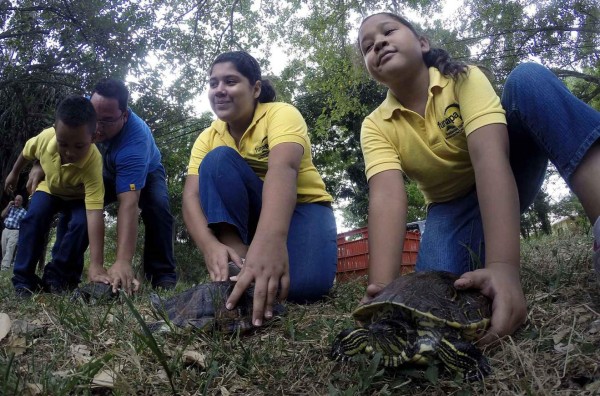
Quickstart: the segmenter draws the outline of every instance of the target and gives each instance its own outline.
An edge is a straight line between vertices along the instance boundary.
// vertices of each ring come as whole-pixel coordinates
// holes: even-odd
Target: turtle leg
[[[462,373],[465,380],[470,381],[481,380],[487,375],[491,373],[491,368],[487,359],[478,348],[474,346],[471,342],[462,339],[458,337],[445,337],[440,340],[438,347],[438,355],[441,361],[449,368],[455,371]]]

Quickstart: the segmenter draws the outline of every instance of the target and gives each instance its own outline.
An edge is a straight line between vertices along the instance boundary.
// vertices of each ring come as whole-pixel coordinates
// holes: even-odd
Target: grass
[[[288,305],[288,315],[248,335],[201,334],[182,330],[161,334],[149,333],[142,323],[154,320],[149,304],[148,285],[135,297],[103,305],[92,306],[69,301],[68,297],[40,295],[32,300],[15,300],[8,272],[0,272],[0,313],[7,313],[12,321],[21,320],[30,325],[28,332],[11,331],[0,343],[0,394],[55,395],[243,395],[324,395],[397,395],[459,395],[482,394],[513,395],[600,394],[600,288],[591,269],[590,235],[570,234],[557,237],[544,237],[524,242],[522,252],[523,284],[529,303],[529,321],[512,337],[486,351],[494,372],[482,382],[465,383],[436,366],[422,368],[384,369],[378,366],[378,355],[371,359],[361,357],[345,364],[329,359],[330,344],[338,332],[353,325],[350,313],[365,290],[361,280],[337,284],[327,300],[313,305]],[[192,285],[184,282],[178,286],[177,293]]]

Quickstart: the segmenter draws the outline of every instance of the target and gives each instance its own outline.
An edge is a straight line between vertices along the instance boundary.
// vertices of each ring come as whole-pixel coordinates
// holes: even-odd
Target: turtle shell
[[[416,272],[399,277],[387,286],[372,300],[358,307],[353,313],[354,318],[362,323],[371,323],[389,316],[398,315],[411,319],[417,326],[440,327],[446,325],[460,330],[466,339],[477,339],[488,326],[491,314],[491,300],[476,290],[459,290],[454,287],[454,282],[459,277],[449,272],[435,271]]]
[[[104,302],[107,302],[112,300],[118,298],[118,293],[113,293],[111,284],[107,284],[100,282],[89,282],[75,289],[71,297],[71,301],[81,300],[92,305]]]
[[[226,333],[230,333],[238,330],[245,331],[251,328],[252,296],[248,293],[244,293],[235,310],[229,311],[225,308],[225,303],[235,284],[229,280],[222,282],[210,282],[198,285],[167,299],[163,299],[155,294],[151,294],[151,304],[155,310],[164,311],[172,323],[179,327],[193,327],[201,330],[215,326],[220,330]]]
[[[251,321],[252,315],[254,286],[247,288],[238,301],[236,307],[231,310],[225,309],[225,304],[235,285],[232,281],[202,283],[167,299],[163,299],[155,294],[150,295],[151,304],[155,311],[163,312],[174,325],[184,328],[194,328],[200,330],[216,330],[223,333],[247,332],[253,328]],[[283,316],[287,312],[282,304],[274,304],[273,309],[273,316]],[[160,329],[159,325],[153,324],[151,328]]]

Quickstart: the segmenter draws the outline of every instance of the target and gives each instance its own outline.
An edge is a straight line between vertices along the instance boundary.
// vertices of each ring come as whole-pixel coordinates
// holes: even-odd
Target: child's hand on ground
[[[241,268],[243,264],[242,259],[233,248],[227,246],[217,241],[210,249],[208,249],[204,257],[206,266],[212,281],[225,281],[229,279],[229,267],[228,263],[232,261],[239,267]]]
[[[262,244],[259,240],[255,239],[248,252],[241,270],[236,278],[236,284],[227,301],[227,309],[232,309],[237,303],[240,297],[249,286],[254,282],[253,311],[253,318],[252,323],[256,326],[261,326],[264,318],[271,319],[273,315],[273,305],[278,301],[282,301],[287,297],[290,283],[289,276],[289,260],[285,240],[279,241],[272,241]]]
[[[455,287],[462,289],[472,288],[479,289],[481,293],[493,300],[491,326],[479,342],[483,344],[490,344],[505,336],[513,334],[527,319],[527,306],[525,298],[520,282],[519,270],[506,263],[488,263],[485,268],[463,274],[455,283]]]
[[[94,282],[98,282],[107,284],[111,283],[111,279],[107,271],[104,267],[96,265],[90,265],[88,272],[88,281],[93,283]]]
[[[127,295],[131,295],[132,292],[137,292],[141,283],[135,278],[132,267],[129,263],[125,261],[117,260],[108,270],[108,274],[110,278],[110,282],[113,287],[113,292],[116,293],[119,288],[123,289]]]

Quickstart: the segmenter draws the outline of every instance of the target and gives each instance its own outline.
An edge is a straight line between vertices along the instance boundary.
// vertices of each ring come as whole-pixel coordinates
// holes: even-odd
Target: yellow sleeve
[[[506,124],[505,112],[501,105],[500,100],[489,81],[482,71],[478,68],[472,67],[466,75],[462,75],[457,82],[456,87],[456,94],[460,104],[460,108],[466,135],[483,126],[497,123]]]
[[[54,128],[47,128],[37,135],[29,139],[26,143],[23,149],[22,154],[24,158],[30,161],[41,158],[41,153],[44,148],[50,141],[55,135]]]
[[[195,142],[192,148],[188,166],[188,175],[199,175],[199,167],[202,160],[206,155],[212,148],[210,147],[209,140],[211,133],[211,126],[200,133]]]
[[[103,182],[102,167],[102,157],[95,145],[91,149],[95,150],[86,168],[84,180],[85,198],[85,206],[87,210],[102,209],[104,208],[104,197],[105,191]]]
[[[402,170],[399,152],[379,126],[377,122],[373,119],[376,115],[372,114],[363,121],[361,131],[361,149],[363,154],[365,165],[365,172],[368,181],[374,175],[386,170]]]
[[[271,149],[278,144],[290,142],[297,143],[303,146],[305,152],[310,152],[310,146],[306,123],[300,112],[293,106],[287,104],[275,107],[267,113],[268,121],[268,142]]]

